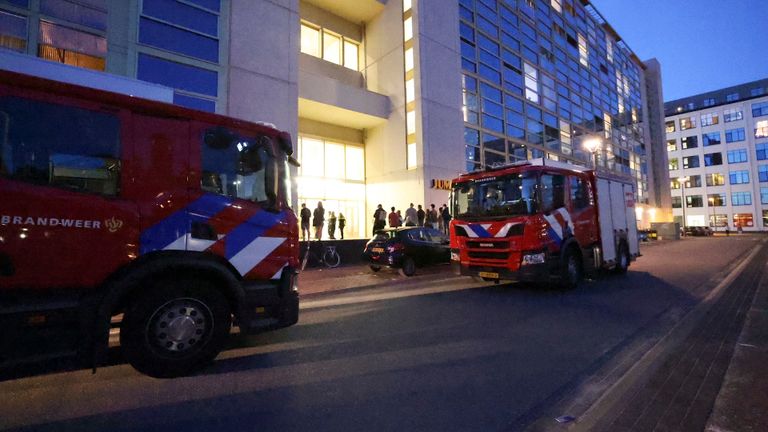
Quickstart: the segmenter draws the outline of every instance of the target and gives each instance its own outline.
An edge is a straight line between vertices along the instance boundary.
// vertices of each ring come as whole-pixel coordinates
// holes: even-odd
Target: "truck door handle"
[[[203,222],[196,221],[192,222],[191,237],[195,239],[208,240],[212,240],[214,241],[218,239],[217,234],[215,230],[210,224]]]

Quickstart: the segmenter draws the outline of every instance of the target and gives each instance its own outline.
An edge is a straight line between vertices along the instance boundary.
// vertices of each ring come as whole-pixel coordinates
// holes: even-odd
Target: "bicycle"
[[[341,258],[337,250],[335,245],[322,246],[322,240],[318,240],[316,241],[308,241],[306,249],[302,261],[301,268],[302,272],[306,267],[310,256],[317,262],[322,264],[329,268],[334,268],[339,266],[341,262]],[[318,247],[322,247],[320,254],[312,251],[313,247],[312,246],[313,243],[317,243]]]

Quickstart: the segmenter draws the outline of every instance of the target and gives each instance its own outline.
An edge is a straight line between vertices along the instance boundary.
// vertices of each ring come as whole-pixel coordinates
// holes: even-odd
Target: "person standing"
[[[340,239],[343,240],[344,238],[344,230],[346,223],[346,219],[342,212],[339,213],[338,221],[338,225],[340,233]]]
[[[399,226],[399,218],[396,212],[395,211],[395,207],[391,207],[391,211],[388,216],[388,221],[390,228],[395,228]]]
[[[444,229],[444,222],[442,216],[443,208],[441,205],[437,211],[437,224],[436,228],[443,233]]]
[[[306,203],[302,203],[300,212],[301,224],[302,238],[305,242],[307,240],[311,237],[310,230],[310,219],[313,213],[306,207]]]
[[[313,219],[312,223],[315,230],[315,236],[317,240],[321,240],[322,238],[324,223],[325,219],[324,218],[324,209],[321,201],[319,201],[317,207],[313,213]]]
[[[417,216],[418,224],[419,228],[424,226],[426,214],[422,207],[422,205],[418,205]]]
[[[329,214],[329,221],[328,228],[329,238],[333,240],[335,240],[335,235],[336,225],[337,219],[334,212],[332,210]]]
[[[416,226],[417,225],[418,215],[413,203],[410,203],[410,205],[408,209],[406,209],[405,214],[405,226],[407,227],[412,226]]]
[[[437,211],[434,204],[431,204],[431,208],[427,211],[426,220],[426,224],[425,226],[432,228],[437,228],[437,222],[438,220],[437,215]]]
[[[374,220],[373,231],[373,236],[378,231],[384,228],[386,223],[387,214],[380,203],[378,206],[373,216]]]
[[[443,207],[442,215],[441,216],[443,220],[443,233],[447,235],[449,234],[450,224],[452,217],[449,211],[447,204],[444,204]]]

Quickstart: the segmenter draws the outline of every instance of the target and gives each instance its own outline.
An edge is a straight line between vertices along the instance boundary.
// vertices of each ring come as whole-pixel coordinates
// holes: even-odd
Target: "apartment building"
[[[664,134],[660,66],[653,60],[642,63],[610,25],[587,0],[0,0],[0,48],[54,61],[156,83],[172,89],[173,103],[255,121],[266,121],[293,134],[301,167],[296,172],[295,202],[313,208],[322,200],[326,210],[345,213],[347,237],[366,237],[370,231],[376,204],[404,209],[411,203],[440,205],[449,201],[449,181],[461,172],[538,157],[592,165],[636,180],[639,224],[671,220]],[[597,138],[601,142],[595,156],[584,150],[582,142]]]
[[[675,221],[688,226],[709,226],[720,230],[741,228],[745,231],[762,231],[768,229],[768,78],[676,100],[665,103],[667,145],[672,194],[672,203]]]

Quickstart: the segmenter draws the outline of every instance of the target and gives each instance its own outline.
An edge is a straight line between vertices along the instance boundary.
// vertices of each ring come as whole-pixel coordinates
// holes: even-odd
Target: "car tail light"
[[[386,247],[387,252],[392,253],[397,251],[401,251],[405,249],[404,245],[400,243],[396,243]]]

